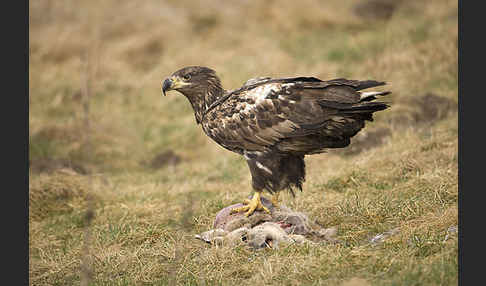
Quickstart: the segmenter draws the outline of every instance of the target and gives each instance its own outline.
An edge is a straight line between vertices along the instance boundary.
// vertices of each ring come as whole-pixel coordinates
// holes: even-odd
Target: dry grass
[[[449,228],[458,224],[457,55],[457,1],[384,1],[397,4],[390,16],[361,17],[356,4],[381,1],[154,1],[71,1],[30,1],[29,126],[30,173],[29,180],[29,269],[31,285],[68,285],[89,282],[95,285],[262,285],[457,285],[457,233],[448,232]],[[193,238],[194,234],[210,229],[217,210],[237,202],[250,193],[250,176],[243,158],[224,150],[208,139],[196,125],[191,108],[184,98],[175,94],[161,98],[160,80],[184,65],[205,65],[216,69],[227,89],[237,88],[250,77],[310,75],[326,79],[341,77],[386,80],[393,93],[389,99],[393,108],[378,114],[364,131],[379,138],[357,137],[352,152],[331,152],[306,158],[308,174],[303,193],[292,199],[290,195],[283,195],[284,202],[292,208],[304,212],[324,227],[337,226],[339,243],[335,245],[293,246],[278,250],[252,251],[243,247],[210,247]],[[370,245],[369,238],[397,227],[399,232],[377,245]],[[94,215],[91,221],[86,216],[90,197],[94,199]]]

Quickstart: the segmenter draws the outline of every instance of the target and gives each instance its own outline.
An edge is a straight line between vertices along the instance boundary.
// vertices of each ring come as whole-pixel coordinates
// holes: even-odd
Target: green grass
[[[29,119],[29,276],[31,285],[70,285],[85,282],[81,262],[88,256],[92,264],[91,285],[456,285],[458,281],[458,235],[447,230],[458,225],[458,124],[454,104],[458,99],[457,48],[457,3],[453,1],[403,2],[389,20],[365,20],[352,13],[353,1],[319,2],[313,0],[298,2],[288,0],[272,6],[265,1],[242,3],[237,7],[224,3],[199,3],[192,1],[145,1],[135,5],[128,1],[83,1],[67,5],[63,2],[30,2]],[[307,174],[303,193],[282,194],[283,203],[296,210],[304,212],[320,226],[338,228],[336,244],[292,245],[276,250],[255,251],[242,246],[213,247],[195,239],[193,235],[210,229],[218,211],[247,197],[251,191],[251,178],[244,159],[223,149],[203,134],[186,99],[175,93],[162,97],[160,90],[161,80],[183,66],[198,64],[215,68],[227,89],[237,88],[251,76],[314,76],[324,79],[342,77],[385,80],[393,94],[388,97],[393,107],[377,114],[364,130],[388,129],[391,133],[383,143],[351,156],[332,152],[306,157]],[[437,105],[446,116],[433,118],[424,114],[428,109],[412,104],[429,92],[451,103]],[[155,169],[149,164],[156,156],[170,150],[181,157],[180,163]],[[393,229],[399,230],[379,244],[370,244],[370,238]],[[86,170],[86,174],[79,174],[64,166],[60,170],[54,162],[69,162]],[[52,165],[47,173],[39,173],[35,167],[39,162]],[[86,84],[90,90],[88,115],[84,109]],[[89,221],[86,215],[91,202],[95,216]],[[86,229],[92,234],[86,249]],[[87,117],[91,127],[84,125]],[[417,116],[423,120],[415,124]]]

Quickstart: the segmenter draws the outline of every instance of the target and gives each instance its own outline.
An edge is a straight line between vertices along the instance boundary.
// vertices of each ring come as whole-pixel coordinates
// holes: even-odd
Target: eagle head
[[[220,79],[217,76],[215,71],[209,68],[200,66],[188,66],[190,67],[185,67],[175,72],[169,77],[162,82],[162,92],[165,97],[167,91],[175,90],[183,94],[190,102],[195,113],[197,123],[201,123],[202,115],[205,110],[225,92],[221,85]]]
[[[217,87],[221,88],[220,80],[216,75],[215,71],[209,68],[200,66],[188,66],[190,67],[185,67],[175,72],[169,77],[162,82],[162,92],[165,97],[167,91],[174,90],[178,91],[185,95],[186,97],[203,96],[208,92],[211,87]]]

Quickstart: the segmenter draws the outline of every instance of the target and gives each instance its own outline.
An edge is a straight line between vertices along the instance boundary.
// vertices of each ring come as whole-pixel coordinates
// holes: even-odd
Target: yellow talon
[[[251,200],[246,200],[242,203],[246,204],[245,206],[237,208],[231,210],[230,214],[238,213],[241,212],[246,211],[245,216],[247,217],[251,215],[255,210],[263,210],[268,213],[270,213],[270,211],[262,204],[261,199],[261,193],[259,192],[255,192]]]

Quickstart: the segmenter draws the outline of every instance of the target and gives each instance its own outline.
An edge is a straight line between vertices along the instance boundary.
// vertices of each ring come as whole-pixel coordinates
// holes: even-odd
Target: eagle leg
[[[275,192],[272,197],[271,200],[272,205],[276,208],[280,207],[279,206],[279,201],[280,203],[279,196],[279,192]]]
[[[247,217],[251,215],[255,210],[262,210],[268,213],[270,213],[269,209],[264,206],[261,201],[261,192],[256,191],[253,196],[251,200],[246,200],[242,203],[246,204],[245,206],[237,208],[231,210],[230,214],[232,214],[246,211],[245,216]]]

